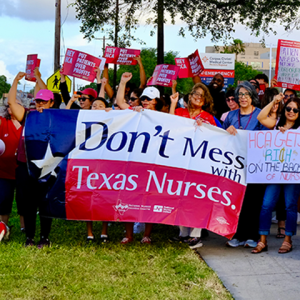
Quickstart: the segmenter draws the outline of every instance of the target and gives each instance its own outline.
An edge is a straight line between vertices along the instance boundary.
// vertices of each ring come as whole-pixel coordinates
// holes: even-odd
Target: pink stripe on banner
[[[202,228],[206,228],[218,234],[231,238],[236,230],[242,202],[246,187],[227,178],[199,172],[176,168],[144,163],[102,160],[74,159],[69,159],[65,186],[66,190],[66,214],[68,220],[115,221],[157,223]]]

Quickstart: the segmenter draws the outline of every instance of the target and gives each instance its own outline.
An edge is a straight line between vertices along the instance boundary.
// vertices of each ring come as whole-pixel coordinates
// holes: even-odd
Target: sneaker
[[[144,236],[141,241],[142,244],[151,244],[151,240],[150,237],[146,236]]]
[[[191,238],[188,236],[182,237],[184,236],[175,236],[177,237],[173,237],[169,239],[171,242],[185,242],[183,241],[187,240]]]
[[[20,231],[21,229],[21,233],[26,233],[25,228],[21,228]]]
[[[103,243],[108,243],[109,241],[108,235],[101,235],[100,238],[100,242]]]
[[[87,236],[86,242],[89,243],[94,243],[95,241],[95,240],[94,236]]]
[[[230,247],[234,247],[233,248],[240,246],[244,246],[245,242],[244,241],[240,241],[237,239],[233,239],[229,241],[227,241],[226,245]]]
[[[49,239],[47,239],[43,237],[42,237],[39,242],[37,246],[39,250],[40,249],[41,249],[45,247],[49,247],[50,246],[50,242]]]
[[[25,243],[25,247],[32,246],[36,245],[35,244],[33,239],[27,238]]]
[[[201,241],[200,237],[195,237],[191,239],[188,244],[191,249],[196,249],[202,247],[203,245],[202,241]]]
[[[244,247],[247,248],[255,248],[257,246],[257,242],[256,242],[253,240],[249,239],[245,242]]]
[[[8,239],[10,234],[10,230],[8,226],[2,221],[0,223],[0,242],[3,238],[7,240]]]
[[[127,244],[133,242],[133,238],[130,238],[124,237],[121,242],[121,244]]]

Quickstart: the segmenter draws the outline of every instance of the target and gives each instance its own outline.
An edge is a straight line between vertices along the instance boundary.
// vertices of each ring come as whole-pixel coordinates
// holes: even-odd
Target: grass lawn
[[[18,218],[14,210],[9,225],[14,225],[10,240],[0,242],[0,299],[120,299],[232,299],[231,295],[224,287],[214,272],[199,257],[196,253],[188,248],[186,244],[170,243],[167,238],[178,234],[178,229],[172,226],[154,225],[151,245],[140,245],[141,233],[135,236],[135,242],[129,245],[119,245],[124,233],[124,224],[114,223],[109,227],[110,243],[103,245],[98,244],[86,245],[86,228],[85,223],[72,221],[54,220],[50,237],[52,243],[51,247],[39,250],[35,247],[24,248],[25,235],[21,233]],[[96,237],[101,233],[101,222],[94,222],[94,233]],[[39,240],[38,234],[35,240]]]

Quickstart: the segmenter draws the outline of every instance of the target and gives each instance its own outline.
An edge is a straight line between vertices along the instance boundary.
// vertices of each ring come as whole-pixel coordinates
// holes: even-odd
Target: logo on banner
[[[121,215],[123,215],[129,208],[128,204],[122,203],[122,200],[120,199],[118,199],[118,204],[113,206],[113,207],[115,210],[116,211]]]
[[[155,205],[154,206],[153,211],[156,212],[162,212],[163,210],[163,206]]]
[[[204,56],[202,60],[203,61],[206,63],[209,59],[205,56]]]

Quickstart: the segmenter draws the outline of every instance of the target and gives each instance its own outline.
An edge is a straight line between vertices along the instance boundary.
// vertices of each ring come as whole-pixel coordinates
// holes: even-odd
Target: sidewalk
[[[258,254],[251,254],[251,249],[242,247],[234,248],[230,248],[225,246],[227,239],[210,232],[209,237],[204,239],[204,246],[198,249],[198,251],[207,264],[215,271],[225,286],[236,300],[296,300],[300,299],[300,227],[298,224],[298,235],[293,237],[293,251],[286,254],[278,254],[278,250],[283,240],[284,239],[276,239],[277,224],[272,224],[271,233],[268,239],[268,243],[269,251]]]

